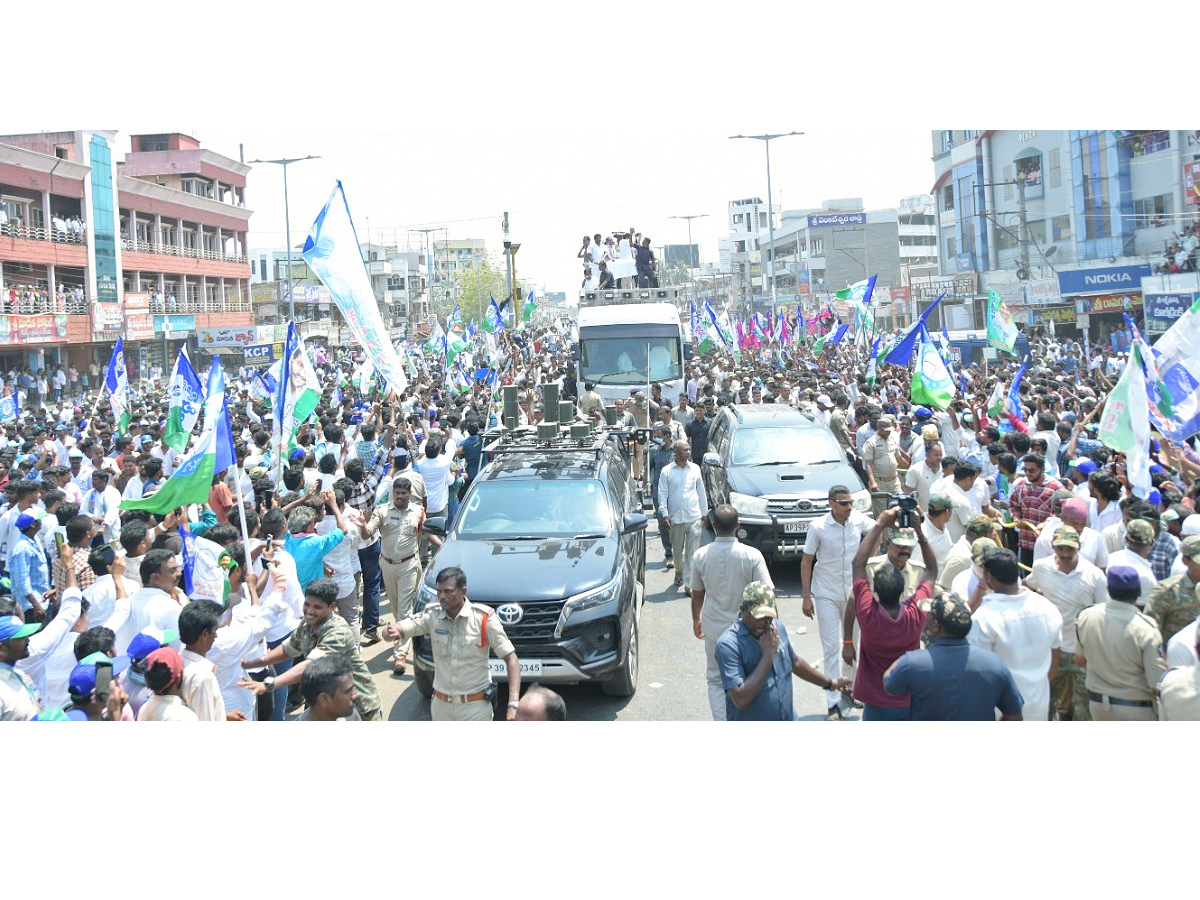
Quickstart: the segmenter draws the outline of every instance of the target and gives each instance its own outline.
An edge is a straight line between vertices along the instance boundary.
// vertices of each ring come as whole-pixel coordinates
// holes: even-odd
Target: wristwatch
[[[263,679],[263,683],[268,690],[272,690],[274,686],[275,680],[275,676],[268,675]]]
[[[518,702],[514,701],[509,701],[506,707],[515,709],[519,706]]]

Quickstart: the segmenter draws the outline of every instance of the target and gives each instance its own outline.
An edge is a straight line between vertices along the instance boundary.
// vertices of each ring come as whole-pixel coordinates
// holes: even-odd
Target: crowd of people
[[[657,383],[616,402],[619,423],[649,430],[651,441],[632,455],[632,471],[654,501],[667,569],[690,600],[695,637],[705,642],[710,708],[715,719],[791,718],[793,675],[825,691],[827,720],[840,720],[861,708],[863,719],[1163,719],[1197,717],[1196,585],[1200,579],[1200,456],[1189,442],[1154,441],[1151,495],[1134,497],[1122,456],[1098,441],[1097,426],[1115,375],[1080,343],[1034,333],[1017,418],[997,420],[984,408],[996,382],[1011,383],[1018,362],[994,359],[962,365],[959,396],[944,410],[912,402],[909,369],[884,365],[869,379],[864,351],[849,341],[815,352],[810,344],[711,353],[691,360],[680,396],[665,396]],[[136,385],[128,433],[118,433],[104,403],[91,415],[90,396],[54,411],[32,404],[6,431],[0,458],[0,553],[12,591],[0,606],[0,719],[33,717],[255,719],[384,717],[377,688],[359,648],[391,640],[391,674],[408,672],[414,637],[451,622],[477,651],[460,679],[435,682],[434,719],[488,717],[486,657],[516,660],[497,617],[482,617],[467,597],[466,572],[437,572],[439,604],[413,616],[415,596],[437,538],[423,531],[427,518],[451,517],[482,462],[484,435],[499,426],[500,402],[489,374],[518,388],[520,425],[541,422],[540,384],[556,382],[584,420],[600,421],[605,404],[592,384],[576,399],[569,337],[560,323],[501,333],[501,363],[463,389],[454,387],[435,358],[418,358],[416,375],[402,393],[347,383],[359,353],[344,347],[313,352],[322,395],[312,417],[282,450],[272,436],[270,403],[255,394],[246,371],[232,374],[226,388],[237,466],[216,474],[207,502],[158,514],[119,506],[160,491],[184,455],[164,441],[169,397],[162,382]],[[699,467],[718,408],[733,403],[787,403],[825,422],[873,496],[864,503],[859,486],[838,485],[827,493],[828,512],[809,527],[799,565],[802,614],[817,621],[823,657],[811,664],[798,657],[779,618],[771,572],[758,551],[737,541],[738,513],[732,506],[709,507]],[[216,549],[229,594],[201,599],[182,590],[182,526]],[[510,665],[511,719],[531,692],[538,709],[562,710],[553,691],[523,692]],[[888,494],[913,496],[915,522],[902,522]],[[5,390],[34,390],[11,376]]]
[[[45,283],[26,283],[15,281],[6,281],[0,294],[0,312],[7,314],[35,315],[39,314],[77,312],[84,311],[84,291],[81,285],[70,286],[60,282],[52,293]]]
[[[86,225],[79,216],[52,213],[50,237],[53,241],[67,243],[84,243],[86,239]],[[0,234],[15,237],[29,237],[29,230],[20,216],[10,216],[4,206],[0,204]]]

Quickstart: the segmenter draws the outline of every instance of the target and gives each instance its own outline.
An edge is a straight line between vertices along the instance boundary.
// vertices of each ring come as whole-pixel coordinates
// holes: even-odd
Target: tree
[[[500,303],[508,296],[506,273],[493,266],[485,259],[478,267],[458,272],[452,282],[443,282],[432,289],[431,308],[443,323],[458,303],[464,325],[473,320],[480,326],[492,296]]]

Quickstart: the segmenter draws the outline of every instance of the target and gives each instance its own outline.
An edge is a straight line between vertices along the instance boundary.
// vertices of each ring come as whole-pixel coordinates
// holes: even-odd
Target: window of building
[[[1161,227],[1170,224],[1170,220],[1173,210],[1172,197],[1168,194],[1135,200],[1135,228]]]
[[[954,196],[953,185],[949,184],[942,189],[942,210],[954,210]]]
[[[1165,130],[1134,130],[1118,132],[1120,141],[1127,146],[1132,156],[1142,156],[1169,149],[1170,143],[1170,132]]]
[[[742,224],[744,218],[743,214],[739,213],[734,215],[732,220],[734,225],[738,225]]]
[[[998,250],[1010,250],[1019,246],[1017,231],[1008,226],[1002,226],[997,224],[995,232],[997,246]]]
[[[823,255],[823,238],[813,238],[810,243],[811,251],[812,255],[817,256]]]
[[[1014,160],[1015,172],[1015,180],[1025,184],[1025,197],[1029,199],[1042,197],[1044,192],[1043,185],[1043,162],[1041,152],[1034,148],[1029,148],[1021,152]]]
[[[957,254],[957,239],[952,237],[946,239],[946,254],[947,258],[954,258]]]
[[[387,284],[387,289],[391,291],[405,291],[405,278],[401,275],[392,274],[388,277]]]
[[[1062,174],[1061,171],[1061,156],[1059,148],[1055,148],[1048,151],[1047,156],[1047,174],[1048,184],[1050,188],[1057,188],[1061,187]]]
[[[1108,132],[1099,132],[1084,139],[1082,145],[1083,182],[1082,187],[1084,227],[1084,240],[1093,240],[1112,237],[1111,213],[1108,187],[1107,148]]]
[[[763,212],[759,212],[759,230],[768,228],[767,213]]]
[[[1046,220],[1027,221],[1028,234],[1030,241],[1037,245],[1043,245],[1046,241]]]
[[[1051,221],[1051,240],[1055,242],[1069,240],[1072,234],[1071,225],[1071,220],[1069,215],[1053,217]]]

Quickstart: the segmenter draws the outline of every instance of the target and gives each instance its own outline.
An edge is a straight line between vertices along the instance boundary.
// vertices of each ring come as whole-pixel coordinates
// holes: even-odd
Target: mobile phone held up
[[[99,660],[96,664],[95,688],[93,694],[94,701],[105,705],[108,701],[113,669],[111,660]]]

